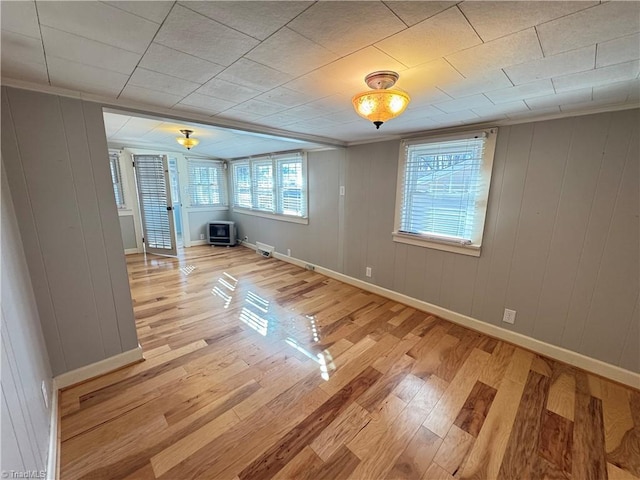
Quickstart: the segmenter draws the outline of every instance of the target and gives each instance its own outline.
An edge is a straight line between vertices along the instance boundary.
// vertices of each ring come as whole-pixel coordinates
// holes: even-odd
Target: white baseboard
[[[208,241],[206,240],[197,240],[195,241],[191,240],[190,242],[190,246],[193,247],[193,246],[208,245]]]
[[[129,249],[125,249],[124,251],[125,255],[128,255],[142,253],[142,250],[141,250],[137,248],[131,248]]]
[[[139,344],[137,348],[124,352],[100,361],[65,373],[57,376],[52,379],[51,397],[50,426],[47,465],[47,480],[58,480],[59,476],[59,414],[58,407],[60,390],[101,375],[140,361],[144,359],[142,348]]]
[[[314,265],[316,272],[362,289],[402,303],[416,309],[430,313],[449,321],[513,344],[529,350],[634,388],[640,389],[640,374],[625,369],[587,356],[579,353],[526,336],[441,307],[343,274],[323,267]],[[274,252],[273,257],[305,268],[308,263],[299,259]],[[244,245],[256,249],[250,243]]]
[[[47,480],[58,480],[59,476],[59,472],[58,468],[59,464],[59,451],[58,447],[59,443],[59,413],[58,409],[59,399],[59,390],[56,385],[55,379],[52,379],[50,392],[51,390],[50,417],[50,425],[48,449],[48,453],[46,467],[46,476]]]
[[[121,353],[100,361],[62,374],[54,377],[54,387],[57,391],[68,387],[123,367],[140,361],[144,359],[142,349],[139,344],[138,347],[128,351]]]

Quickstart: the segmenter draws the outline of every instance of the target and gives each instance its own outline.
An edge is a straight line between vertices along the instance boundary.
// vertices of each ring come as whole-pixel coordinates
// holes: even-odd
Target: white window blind
[[[306,167],[304,154],[297,152],[286,154],[282,154],[237,161],[232,164],[233,186],[233,206],[238,208],[273,214],[306,218],[307,214]]]
[[[116,152],[109,152],[110,171],[112,180],[115,199],[115,202],[118,208],[125,208],[126,206],[124,196],[122,176],[119,161],[119,154]]]
[[[188,159],[189,181],[190,205],[195,207],[206,206],[215,206],[219,207],[227,205],[226,173],[223,162],[205,160],[200,160]]]
[[[476,132],[456,137],[404,141],[399,174],[399,191],[396,220],[396,234],[410,236],[429,241],[455,244],[460,246],[478,249],[481,244],[493,155],[493,138],[487,150],[487,132]]]

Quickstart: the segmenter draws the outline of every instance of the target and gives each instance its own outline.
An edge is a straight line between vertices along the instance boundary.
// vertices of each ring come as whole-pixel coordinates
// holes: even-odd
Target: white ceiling
[[[369,141],[385,136],[488,121],[500,121],[634,105],[639,103],[640,2],[636,1],[513,1],[471,1],[459,2],[413,1],[357,2],[353,1],[287,2],[217,1],[205,2],[123,1],[107,2],[85,1],[1,1],[2,77],[99,95],[105,98],[169,109],[184,118],[193,113],[210,117],[212,122],[232,120],[349,142]],[[397,86],[408,92],[413,100],[403,115],[383,125],[379,131],[355,114],[349,99],[366,88],[362,78],[372,71],[386,69],[401,73]]]
[[[179,122],[175,120],[150,116],[134,116],[130,114],[108,111],[103,113],[107,139],[110,146],[115,148],[130,147],[146,148],[170,152],[188,153],[183,146],[178,144],[176,138],[184,136],[180,133],[180,129],[189,129],[193,131],[192,137],[196,138],[201,142],[191,150],[191,155],[231,159],[267,153],[297,150],[312,150],[326,148],[322,145],[305,141],[265,134],[205,125],[195,122]]]

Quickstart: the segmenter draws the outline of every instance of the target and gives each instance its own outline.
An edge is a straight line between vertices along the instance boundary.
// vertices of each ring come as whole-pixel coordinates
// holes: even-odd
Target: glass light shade
[[[373,122],[378,126],[382,123],[398,116],[405,110],[410,101],[410,97],[404,92],[399,90],[380,89],[378,90],[372,90],[360,93],[354,96],[352,100],[353,105],[358,115]]]
[[[179,144],[180,144],[189,150],[193,147],[197,146],[200,142],[199,140],[195,138],[177,137],[176,139]]]

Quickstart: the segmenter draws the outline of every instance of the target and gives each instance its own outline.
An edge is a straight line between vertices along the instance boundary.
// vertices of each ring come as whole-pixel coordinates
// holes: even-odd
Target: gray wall
[[[305,225],[232,212],[230,218],[236,222],[240,238],[248,235],[250,244],[258,241],[274,246],[279,253],[286,254],[287,249],[291,249],[291,256],[341,272],[342,231],[341,226],[343,197],[339,196],[341,173],[344,169],[345,149],[311,152],[307,156],[309,206],[309,224]]]
[[[632,370],[640,372],[639,323],[639,229],[638,220],[639,110],[631,110],[503,127],[499,131],[481,256],[477,258],[393,242],[391,235],[394,219],[399,140],[347,147],[345,162],[342,150],[309,155],[310,223],[306,226],[232,213],[232,218],[239,224],[240,234],[275,246],[281,254],[291,247],[293,256],[490,323]],[[504,307],[518,311],[515,326],[502,322]],[[338,186],[346,163],[346,197],[338,197]],[[372,278],[365,277],[365,267],[372,267]]]
[[[1,205],[1,299],[1,342],[2,346],[1,377],[2,406],[0,471],[15,471],[44,470],[46,465],[51,412],[45,406],[40,388],[43,381],[50,387],[52,374],[42,333],[36,304],[12,202],[3,168],[2,174]]]
[[[188,218],[190,234],[190,241],[197,242],[201,241],[201,235],[205,235],[206,240],[206,226],[208,222],[219,220],[229,220],[229,214],[228,210],[216,210],[196,211],[183,209],[183,212],[187,214],[189,218]]]
[[[119,224],[108,167],[107,150],[101,105],[79,100],[2,87],[2,153],[46,343],[54,376],[137,347],[137,338]]]
[[[137,247],[136,235],[134,223],[134,215],[122,215],[118,217],[121,232],[123,245],[125,249],[136,249]]]

